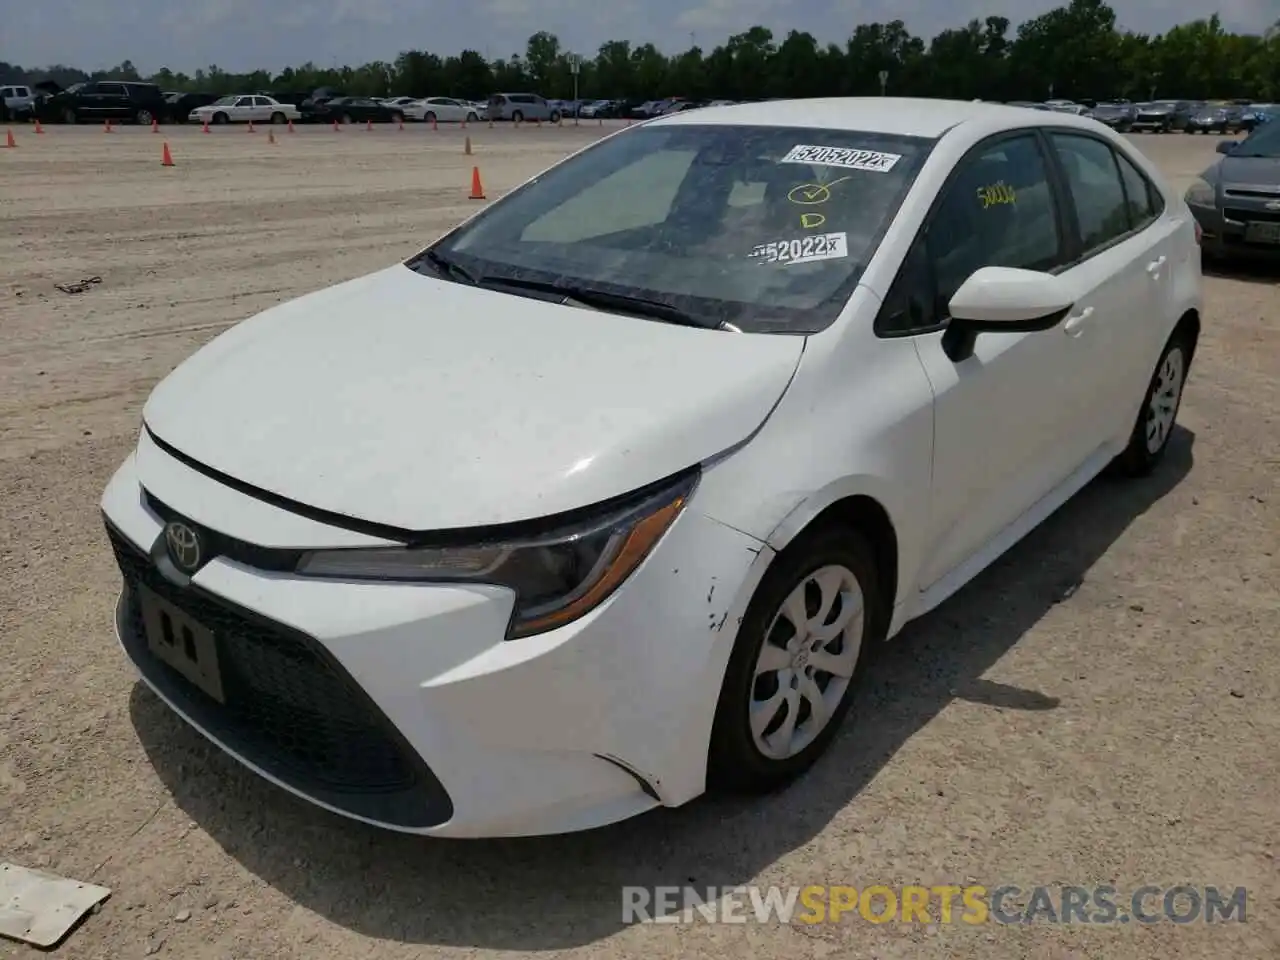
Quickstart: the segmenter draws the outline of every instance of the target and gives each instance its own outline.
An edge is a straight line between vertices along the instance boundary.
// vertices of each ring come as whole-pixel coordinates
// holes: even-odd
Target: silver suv
[[[554,123],[560,120],[561,112],[544,98],[535,94],[513,93],[501,93],[490,96],[488,103],[488,120],[507,120],[521,122],[544,120]]]

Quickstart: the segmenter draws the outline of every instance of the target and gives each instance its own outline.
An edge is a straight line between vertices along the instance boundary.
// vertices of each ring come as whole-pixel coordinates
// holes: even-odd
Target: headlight
[[[1216,195],[1214,187],[1203,179],[1197,178],[1188,189],[1185,195],[1186,203],[1204,206],[1211,206],[1215,204]]]
[[[536,534],[477,538],[473,543],[459,543],[452,537],[435,544],[389,548],[324,550],[305,553],[295,571],[301,575],[331,579],[486,584],[510,588],[517,596],[507,638],[522,637],[557,628],[579,618],[600,604],[637,568],[680,513],[698,480],[697,471],[674,478]]]

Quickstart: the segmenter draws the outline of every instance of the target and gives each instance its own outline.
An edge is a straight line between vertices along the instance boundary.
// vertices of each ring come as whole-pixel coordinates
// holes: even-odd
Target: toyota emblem
[[[202,553],[200,538],[194,529],[181,521],[170,521],[165,528],[165,537],[169,555],[173,562],[185,572],[190,573],[197,569],[201,561]]]

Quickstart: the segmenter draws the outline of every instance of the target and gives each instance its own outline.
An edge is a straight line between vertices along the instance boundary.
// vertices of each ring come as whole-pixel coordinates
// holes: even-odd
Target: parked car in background
[[[1138,106],[1136,115],[1130,127],[1135,132],[1145,132],[1166,133],[1185,129],[1190,116],[1197,106],[1190,101],[1177,101],[1168,100],[1143,103]]]
[[[1047,111],[1050,109],[1045,103],[1029,101],[1017,100],[1013,101],[1008,101],[1006,105],[1042,111]]]
[[[1241,118],[1241,129],[1250,132],[1260,125],[1280,115],[1280,105],[1271,103],[1255,103],[1243,108]]]
[[[1088,113],[1089,107],[1074,101],[1058,99],[1045,101],[1044,106],[1054,112],[1065,113],[1078,116]]]
[[[160,87],[152,83],[113,81],[86,81],[74,84],[37,103],[36,113],[42,120],[75,123],[80,122],[131,121],[146,125],[165,117],[168,106]]]
[[[1195,112],[1188,118],[1186,129],[1187,133],[1209,133],[1216,132],[1224,135],[1237,132],[1243,128],[1242,118],[1243,112],[1240,107],[1220,105],[1203,107]]]
[[[352,97],[336,97],[325,101],[314,109],[313,115],[314,119],[325,122],[338,122],[342,124],[357,122],[403,122],[406,113],[400,108],[387,106],[370,98]]]
[[[1226,140],[1220,142],[1217,149],[1222,156],[1187,189],[1185,199],[1202,232],[1202,249],[1207,257],[1223,259],[1266,259],[1280,263],[1280,123],[1269,122],[1257,127],[1244,141]]]
[[[199,108],[210,105],[220,99],[217,94],[207,93],[194,93],[170,92],[165,94],[166,111],[163,118],[165,122],[180,123],[187,123],[193,111]]]
[[[561,113],[548,101],[539,95],[526,93],[494,93],[488,100],[488,120],[523,122],[538,120],[556,122],[560,119]]]
[[[1128,132],[1131,128],[1137,114],[1137,110],[1132,104],[1116,103],[1100,103],[1088,112],[1087,116],[1119,132]]]
[[[289,121],[299,121],[302,115],[299,108],[290,104],[285,104],[263,95],[225,96],[208,105],[197,108],[190,113],[189,120],[194,123],[208,123],[216,125],[232,123],[263,123],[284,124]]]
[[[427,97],[402,106],[405,118],[416,121],[448,123],[475,122],[481,119],[479,113],[471,104],[451,98],[441,97]]]
[[[397,97],[376,98],[380,102],[390,107],[405,110],[411,105],[418,102],[422,98],[417,98],[409,96],[395,96]]]
[[[31,87],[26,85],[6,85],[0,87],[0,98],[5,104],[8,119],[20,122],[34,117],[36,97]]]

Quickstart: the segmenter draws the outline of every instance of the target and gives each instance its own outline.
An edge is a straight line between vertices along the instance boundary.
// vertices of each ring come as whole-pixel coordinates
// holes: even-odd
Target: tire
[[[343,113],[340,118],[340,122],[345,125],[350,125],[353,121],[353,117],[348,113]]]
[[[474,123],[479,121],[478,115],[474,112],[469,112],[466,116],[466,121],[469,123]]]
[[[274,125],[284,125],[287,121],[286,117],[282,112],[276,111],[278,112],[273,112],[270,118],[270,123]]]
[[[514,123],[519,123],[523,122],[524,118],[522,111],[518,110],[514,110],[511,115],[511,121]]]
[[[396,112],[392,114],[390,122],[401,124],[404,122],[404,116],[401,112]]]
[[[78,115],[74,108],[69,107],[64,110],[62,115],[64,124],[75,125],[78,121]]]
[[[549,117],[549,123],[555,124],[559,123],[562,117],[561,111],[552,111]]]
[[[779,789],[807,771],[829,745],[851,703],[855,682],[873,647],[878,644],[883,615],[875,557],[865,537],[852,528],[833,526],[802,534],[773,561],[757,589],[742,620],[720,693],[709,747],[707,785],[712,791],[759,794]],[[825,649],[803,651],[819,642],[796,630],[785,611],[788,599],[798,594],[809,618],[823,611],[814,602],[824,594],[815,581],[815,574],[841,586],[840,600],[829,605],[825,623],[836,624],[854,610],[844,630],[860,633],[854,641],[842,630],[825,643]],[[774,658],[787,656],[779,646],[802,636],[806,637],[790,666],[761,667],[760,659],[766,645],[775,651]],[[814,722],[812,701],[802,693],[806,686],[825,703],[828,718],[823,726],[805,731],[805,725]],[[752,703],[777,703],[760,732],[752,730]],[[786,746],[768,741],[779,736],[793,715],[800,720],[798,743],[794,738]],[[816,670],[807,657],[823,653],[842,675]],[[797,682],[796,665],[807,679],[791,694],[787,685]],[[862,595],[861,620],[854,600],[854,586]],[[828,649],[839,639],[838,652]],[[761,747],[774,747],[772,756]]]
[[[1191,358],[1191,345],[1187,337],[1180,330],[1171,337],[1160,357],[1145,394],[1126,449],[1117,457],[1114,465],[1120,474],[1132,477],[1140,477],[1151,473],[1165,456],[1169,439],[1175,426]]]
[[[212,121],[214,125],[224,125],[229,123],[229,119],[228,115],[222,112],[218,112],[213,116]]]
[[[433,111],[429,111],[424,114],[423,118],[423,122],[428,123],[435,123],[437,119],[436,115]]]
[[[135,122],[139,125],[151,126],[155,118],[153,114],[148,109],[139,109],[135,114]]]

